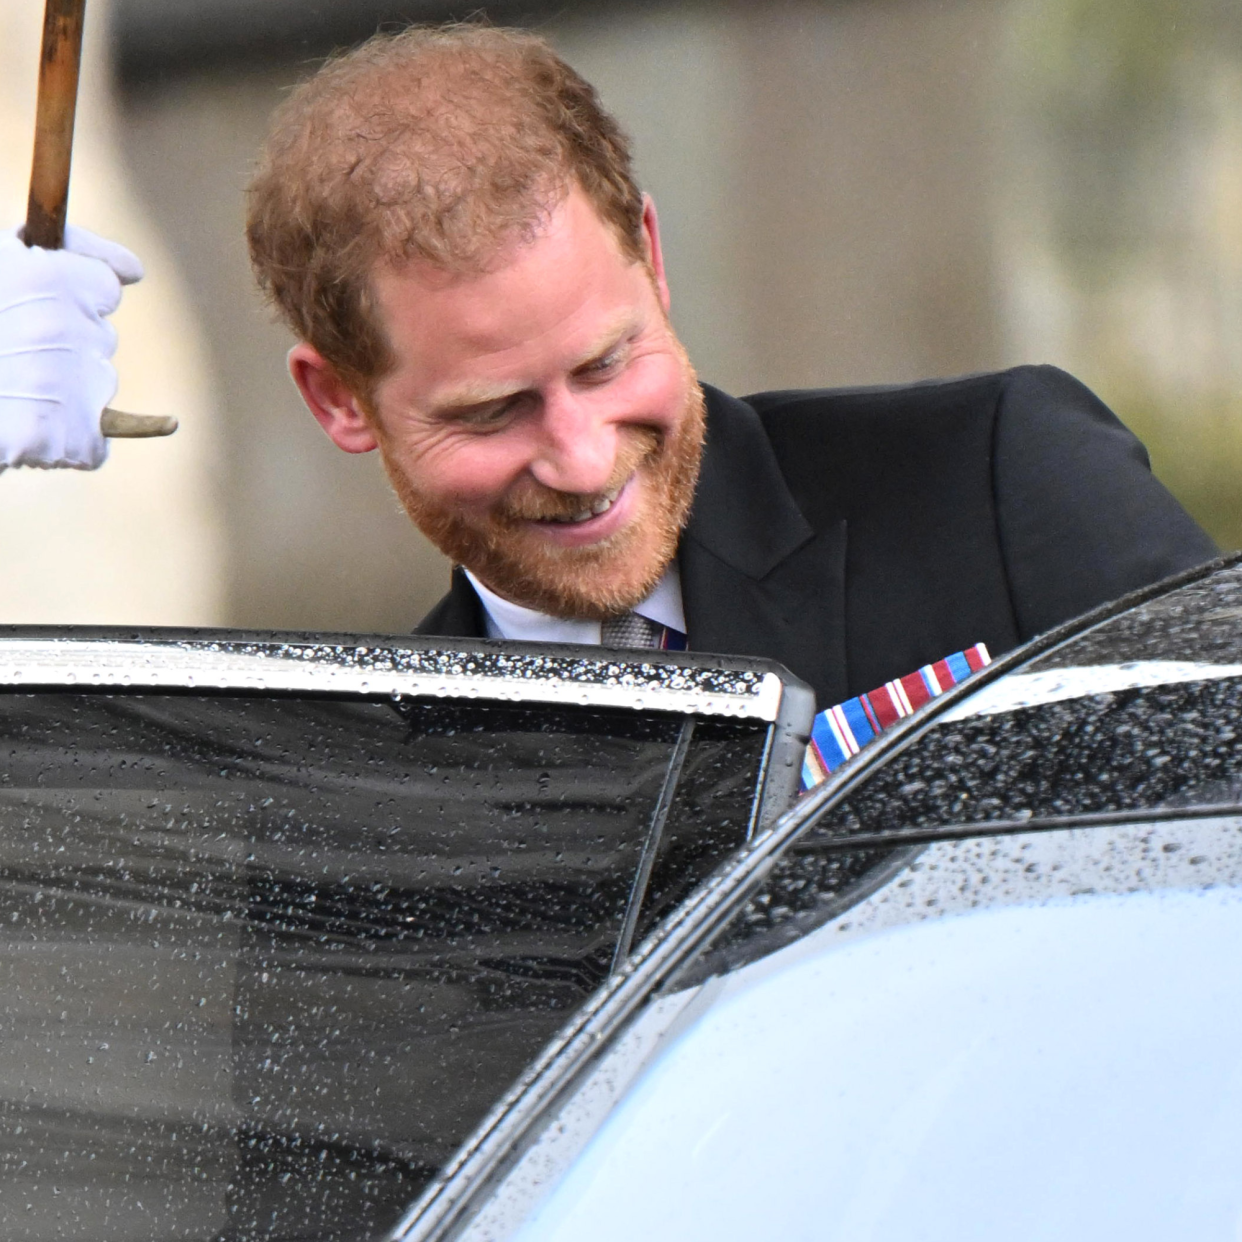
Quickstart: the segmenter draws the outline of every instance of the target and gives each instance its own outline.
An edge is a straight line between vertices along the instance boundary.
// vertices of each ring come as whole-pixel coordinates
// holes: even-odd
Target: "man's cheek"
[[[459,508],[482,514],[495,507],[513,485],[517,474],[503,462],[490,461],[485,457],[459,457],[438,462],[422,459],[408,477],[423,494]]]
[[[655,355],[636,360],[627,373],[622,389],[616,394],[641,418],[668,428],[677,423],[685,401],[685,385],[681,369],[672,358],[665,355]]]

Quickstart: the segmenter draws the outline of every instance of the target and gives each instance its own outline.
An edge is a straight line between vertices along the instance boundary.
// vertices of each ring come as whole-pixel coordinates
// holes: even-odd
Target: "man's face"
[[[485,274],[453,275],[420,262],[376,274],[374,292],[396,366],[376,387],[370,416],[388,474],[411,518],[438,547],[505,598],[561,616],[602,617],[626,610],[647,596],[672,556],[693,495],[703,438],[703,400],[691,366],[669,323],[653,213],[648,216],[655,267],[629,260],[581,191],[572,191],[534,240],[507,249]]]

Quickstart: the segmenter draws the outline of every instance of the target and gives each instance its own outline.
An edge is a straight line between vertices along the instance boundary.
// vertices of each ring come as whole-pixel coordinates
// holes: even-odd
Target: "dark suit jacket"
[[[886,388],[763,393],[741,401],[707,386],[707,441],[694,506],[678,552],[689,645],[695,651],[770,657],[810,683],[821,707],[836,703],[982,640],[996,656],[1046,629],[1126,592],[1214,557],[1215,546],[1150,472],[1146,450],[1088,389],[1053,367],[1022,367],[1000,373]],[[483,607],[460,570],[448,594],[419,625],[422,635],[484,637]]]

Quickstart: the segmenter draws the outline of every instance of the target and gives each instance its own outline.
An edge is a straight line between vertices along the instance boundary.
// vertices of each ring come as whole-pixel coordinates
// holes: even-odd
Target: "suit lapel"
[[[707,438],[695,503],[679,549],[679,565],[690,648],[697,651],[766,657],[780,662],[812,686],[821,705],[847,698],[845,651],[845,575],[846,525],[843,519],[816,533],[791,496],[760,419],[750,406],[705,385],[708,407]]]
[[[453,568],[449,592],[420,623],[415,632],[420,635],[465,638],[483,638],[487,636],[486,621],[482,604],[460,565]]]

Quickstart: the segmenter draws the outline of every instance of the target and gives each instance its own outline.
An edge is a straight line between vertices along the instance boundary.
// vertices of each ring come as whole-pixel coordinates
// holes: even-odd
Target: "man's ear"
[[[300,342],[288,352],[289,371],[306,405],[329,437],[342,450],[352,453],[370,452],[378,447],[377,438],[359,400],[341,378],[334,367],[308,343]]]
[[[654,202],[649,194],[644,193],[642,224],[644,247],[656,284],[658,295],[666,313],[670,310],[671,301],[666,277],[658,224],[657,214]]]

